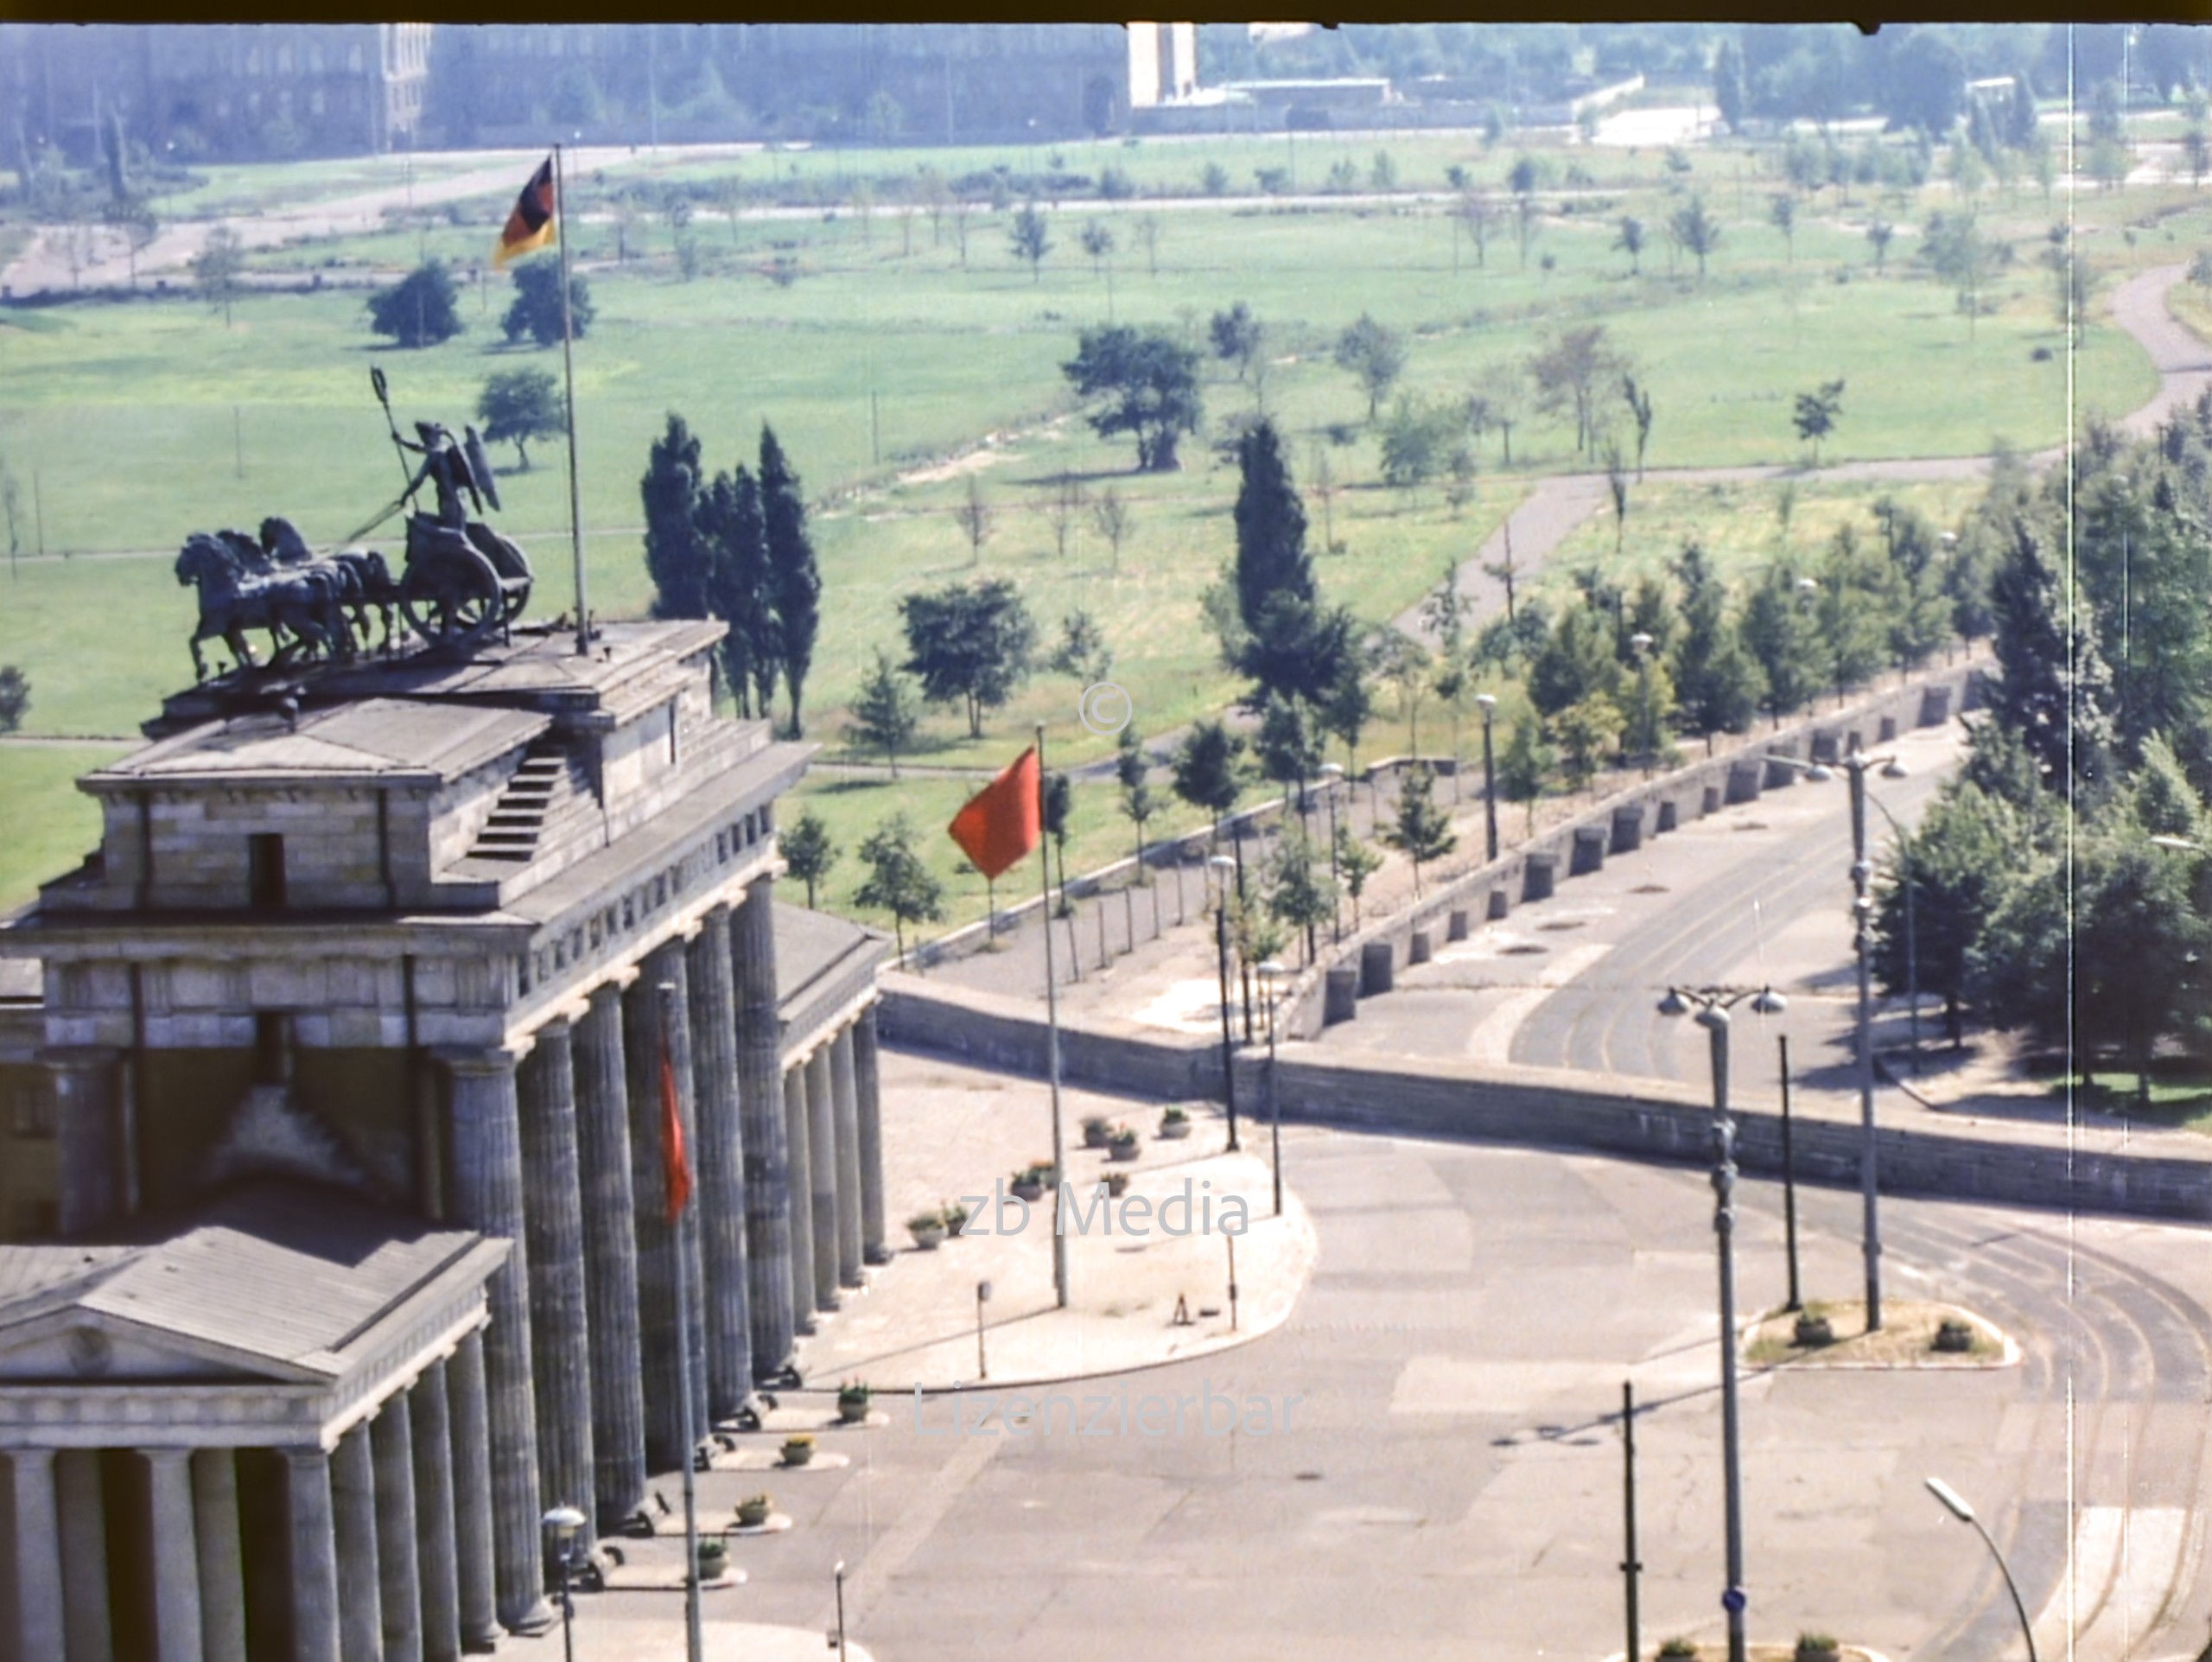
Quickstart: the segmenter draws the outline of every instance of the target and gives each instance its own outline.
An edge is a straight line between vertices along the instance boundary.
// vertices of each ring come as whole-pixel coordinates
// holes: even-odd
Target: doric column
[[[384,1651],[386,1662],[422,1662],[422,1599],[418,1563],[411,1417],[408,1393],[403,1390],[386,1399],[370,1430],[375,1486],[375,1520]]]
[[[456,1662],[461,1652],[457,1579],[453,1449],[445,1362],[429,1365],[410,1392],[411,1459],[416,1529],[416,1551],[421,1587],[421,1648],[423,1662]]]
[[[66,1653],[65,1600],[59,1509],[55,1489],[54,1455],[51,1450],[18,1448],[9,1452],[15,1525],[12,1533],[19,1635],[24,1657],[63,1657]]]
[[[291,1596],[294,1662],[340,1662],[339,1632],[339,1592],[331,1456],[319,1448],[281,1449],[287,1474],[289,1555],[289,1576]]]
[[[481,1331],[472,1331],[461,1339],[446,1369],[454,1469],[455,1563],[461,1640],[464,1652],[479,1654],[493,1650],[497,1639],[490,1439],[485,1361]]]
[[[595,1508],[598,1528],[613,1529],[645,1500],[646,1477],[631,1140],[620,989],[605,984],[592,992],[588,1013],[577,1027],[574,1048],[584,1232]]]
[[[99,1450],[71,1449],[57,1454],[54,1465],[65,1602],[66,1653],[69,1662],[113,1662],[113,1638],[110,1602],[105,1520]]]
[[[701,932],[687,948],[690,1019],[698,1126],[696,1209],[701,1236],[709,1416],[711,1421],[736,1414],[751,1391],[751,1340],[747,1311],[746,1221],[742,1175],[743,1147],[738,1093],[735,996],[727,906],[716,906],[704,914]]]
[[[483,1339],[493,1493],[493,1528],[499,1621],[513,1633],[537,1633],[550,1626],[554,1614],[543,1595],[539,1489],[528,1296],[529,1277],[515,1059],[502,1048],[450,1055],[448,1060],[450,1086],[449,1209],[453,1221],[512,1242],[510,1257],[486,1283],[492,1321]]]
[[[688,1335],[679,1329],[675,1296],[677,1250],[696,1247],[696,1204],[686,1208],[683,1230],[671,1228],[665,1207],[665,1168],[663,1155],[659,986],[667,983],[676,988],[666,1047],[687,1152],[696,1168],[696,1122],[692,1103],[685,952],[682,941],[666,942],[646,958],[640,977],[624,995],[626,1048],[629,1069],[631,1126],[646,1450],[649,1469],[678,1469],[705,1430],[703,1360],[697,1353],[698,1327],[686,1322],[695,1364],[695,1423],[688,1429],[681,1423],[678,1373]],[[693,1309],[700,1308],[696,1264],[688,1264]]]
[[[162,1662],[200,1662],[203,1655],[203,1626],[189,1449],[143,1449],[148,1465],[154,1601],[153,1615]]]
[[[62,1236],[80,1239],[99,1231],[122,1215],[122,1201],[120,1129],[120,1073],[118,1052],[108,1048],[70,1046],[53,1048],[41,1054],[50,1072],[54,1093],[60,1177],[57,1222]]]
[[[862,1284],[861,1162],[859,1138],[859,1119],[852,1032],[849,1026],[840,1030],[830,1046],[837,1166],[837,1213],[838,1277],[842,1287],[857,1288]]]
[[[839,1233],[837,1186],[838,1168],[834,1096],[830,1048],[827,1044],[817,1049],[805,1067],[812,1194],[811,1216],[813,1237],[814,1302],[817,1311],[830,1312],[838,1309]]]
[[[569,1504],[591,1513],[594,1477],[591,1434],[590,1369],[575,1080],[569,1022],[556,1018],[537,1029],[535,1044],[519,1068],[522,1154],[531,1273],[529,1293],[542,1500],[549,1506]],[[583,1535],[588,1542],[594,1531],[588,1515]]]
[[[246,1634],[244,1579],[244,1557],[234,1454],[228,1449],[202,1449],[190,1455],[190,1473],[204,1655],[216,1662],[226,1662],[245,1655]]]
[[[791,1276],[795,1331],[810,1334],[816,1329],[812,1317],[815,1286],[811,1181],[810,1130],[804,1067],[797,1065],[784,1074],[782,1082],[789,1173],[785,1188],[791,1224]]]
[[[385,1651],[375,1463],[368,1424],[357,1424],[344,1434],[329,1457],[329,1483],[335,1551],[336,1605],[340,1652],[344,1662],[381,1662]]]
[[[876,1006],[872,1003],[862,1009],[854,1027],[853,1045],[858,1112],[863,1261],[871,1264],[888,1264],[892,1256],[887,1236],[880,1096],[880,1077]]]
[[[743,1173],[748,1277],[747,1301],[754,1379],[766,1381],[781,1374],[791,1362],[796,1329],[792,1289],[788,1137],[784,1116],[773,916],[773,879],[764,876],[748,885],[744,902],[732,913],[730,932],[737,1000],[738,1073],[744,1156]]]

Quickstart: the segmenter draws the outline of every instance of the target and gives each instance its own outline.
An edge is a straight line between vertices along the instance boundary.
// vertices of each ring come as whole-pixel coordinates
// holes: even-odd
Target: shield
[[[493,471],[479,431],[472,423],[465,427],[465,455],[475,488],[487,500],[494,511],[501,511],[503,506],[496,486]]]

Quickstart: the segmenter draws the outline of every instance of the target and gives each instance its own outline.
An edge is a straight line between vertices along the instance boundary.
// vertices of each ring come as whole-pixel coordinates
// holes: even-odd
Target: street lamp
[[[1497,819],[1493,728],[1494,715],[1497,701],[1495,695],[1485,692],[1478,695],[1476,700],[1482,711],[1484,742],[1486,860],[1493,863],[1497,859],[1499,847]]]
[[[1230,1016],[1230,952],[1227,913],[1230,886],[1236,870],[1235,860],[1217,854],[1206,862],[1215,895],[1216,930],[1220,997],[1221,1045],[1224,1081],[1224,1099],[1228,1122],[1228,1149],[1234,1152],[1240,1148],[1237,1124],[1236,1095]]]
[[[1974,1527],[1986,1544],[1997,1563],[2010,1594],[2020,1621],[2026,1645],[2029,1662],[2037,1662],[2037,1653],[2031,1624],[2018,1588],[1995,1541],[1979,1519],[1972,1506],[1941,1480],[1931,1476],[1925,1479],[1926,1487],[1955,1517]]]
[[[577,1535],[587,1521],[583,1512],[569,1505],[561,1505],[547,1511],[542,1517],[542,1526],[551,1533],[554,1545],[553,1560],[559,1572],[559,1589],[566,1662],[574,1662],[571,1576],[575,1564],[575,1550]]]
[[[1658,1005],[1659,1013],[1671,1016],[1690,1013],[1708,1031],[1713,1107],[1712,1130],[1715,1159],[1712,1179],[1716,1198],[1714,1221],[1719,1264],[1726,1586],[1721,1598],[1727,1621],[1729,1662],[1745,1662],[1742,1506],[1736,1358],[1732,1246],[1735,1126],[1728,1113],[1730,1007],[1747,997],[1759,1014],[1778,1014],[1787,1009],[1786,1000],[1772,990],[1719,988],[1686,989],[1671,987]]]
[[[1650,650],[1655,643],[1654,637],[1646,632],[1639,631],[1630,637],[1630,644],[1635,652],[1637,665],[1639,725],[1637,738],[1642,755],[1643,778],[1648,780],[1651,774],[1654,752],[1656,748],[1650,681]]]
[[[1292,973],[1281,962],[1271,959],[1260,965],[1258,972],[1268,992],[1268,1091],[1270,1120],[1274,1216],[1281,1216],[1283,1192],[1281,1143],[1281,1107],[1277,1060],[1277,1017],[1279,1000],[1282,987]]]
[[[844,1602],[844,1585],[847,1568],[844,1561],[839,1559],[834,1566],[833,1574],[836,1589],[836,1651],[840,1662],[843,1662],[847,1653]]]
[[[1332,905],[1332,943],[1341,941],[1341,901],[1338,844],[1338,838],[1337,799],[1344,776],[1344,768],[1332,762],[1322,765],[1319,773],[1327,784],[1331,832],[1330,850]]]

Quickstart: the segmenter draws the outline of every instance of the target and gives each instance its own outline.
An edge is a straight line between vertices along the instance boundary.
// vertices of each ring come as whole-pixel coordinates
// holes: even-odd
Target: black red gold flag
[[[552,157],[549,156],[522,190],[501,233],[493,258],[493,269],[499,269],[515,258],[546,246],[555,237],[556,194]]]

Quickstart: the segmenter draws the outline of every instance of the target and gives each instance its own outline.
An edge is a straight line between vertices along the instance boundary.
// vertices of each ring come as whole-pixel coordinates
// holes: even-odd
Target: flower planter
[[[742,1500],[734,1509],[739,1526],[747,1528],[759,1528],[766,1524],[772,1510],[772,1497],[763,1495]]]
[[[1795,1322],[1793,1343],[1798,1347],[1825,1347],[1835,1342],[1832,1325],[1827,1317],[1800,1315]]]
[[[1932,1341],[1932,1347],[1938,1352],[1959,1353],[1970,1352],[1973,1348],[1974,1334],[1972,1328],[1965,1321],[1946,1320],[1940,1322]]]
[[[837,1400],[837,1410],[841,1423],[849,1424],[865,1423],[870,1410],[870,1394],[864,1391],[850,1393],[841,1391]]]
[[[1128,1174],[1116,1172],[1106,1175],[1105,1180],[1109,1197],[1119,1198],[1126,1192],[1130,1181]]]
[[[703,1581],[715,1580],[727,1572],[728,1561],[728,1548],[722,1541],[715,1538],[706,1538],[699,1542],[696,1557],[699,1576]]]
[[[1801,1638],[1794,1648],[1794,1662],[1838,1662],[1840,1655],[1840,1646],[1834,1642]]]
[[[941,1223],[925,1226],[909,1226],[916,1249],[921,1251],[933,1251],[938,1249],[946,1238],[946,1230]]]
[[[783,1464],[792,1467],[804,1467],[810,1463],[815,1454],[815,1447],[810,1442],[802,1442],[795,1440],[785,1442],[780,1450]]]
[[[1100,1149],[1108,1147],[1109,1127],[1104,1120],[1085,1121],[1083,1126],[1083,1147],[1090,1149]]]
[[[1010,1192],[1017,1198],[1027,1203],[1035,1203],[1040,1201],[1045,1191],[1045,1187],[1041,1182],[1024,1181],[1016,1182],[1010,1186]]]
[[[1177,1120],[1163,1120],[1159,1129],[1159,1135],[1162,1139],[1177,1140],[1190,1137],[1193,1129],[1193,1121],[1185,1118]]]
[[[1109,1145],[1109,1157],[1111,1162],[1128,1162],[1137,1160],[1141,1151],[1138,1144],[1134,1139],[1124,1142],[1117,1141]]]

